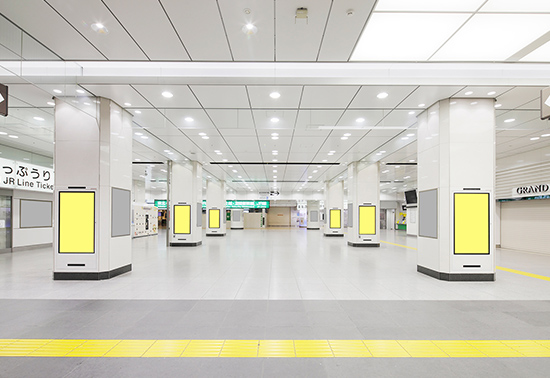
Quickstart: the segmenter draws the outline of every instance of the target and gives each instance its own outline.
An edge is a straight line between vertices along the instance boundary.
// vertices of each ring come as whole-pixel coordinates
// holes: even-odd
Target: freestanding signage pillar
[[[207,211],[207,215],[206,236],[226,236],[226,186],[224,182],[207,181],[206,199]]]
[[[57,98],[55,102],[55,148],[54,155],[55,177],[54,204],[54,280],[94,280],[107,279],[131,270],[132,264],[131,225],[132,153],[132,116],[111,100],[104,98],[98,98],[95,109],[90,107],[84,111]]]
[[[493,281],[495,276],[495,264],[493,230],[495,163],[495,123],[494,100],[485,98],[449,99],[439,101],[418,116],[418,271],[442,280],[457,281]]]
[[[327,182],[325,185],[325,218],[326,222],[324,225],[324,235],[329,236],[344,237],[343,207],[344,193],[342,180],[336,182]]]
[[[379,206],[380,200],[380,171],[379,162],[368,165],[358,162],[353,162],[348,167],[348,229],[347,233],[348,241],[348,245],[355,247],[380,247],[380,242]]]

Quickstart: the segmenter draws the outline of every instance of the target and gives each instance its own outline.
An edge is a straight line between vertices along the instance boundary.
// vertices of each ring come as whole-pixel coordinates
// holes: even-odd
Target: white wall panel
[[[529,200],[505,202],[501,203],[501,247],[503,248],[534,252],[546,254],[550,254],[550,233],[547,231],[550,230],[550,200]]]

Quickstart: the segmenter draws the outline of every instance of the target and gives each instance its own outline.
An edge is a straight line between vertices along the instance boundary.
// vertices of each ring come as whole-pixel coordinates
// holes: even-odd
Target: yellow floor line
[[[390,242],[384,241],[381,240],[382,243],[384,243],[397,246],[413,250],[417,250],[417,248],[412,247],[404,245],[394,243]]]
[[[154,357],[162,358],[173,357],[250,358],[383,358],[491,358],[514,357],[550,357],[550,340],[88,340],[56,339],[0,339],[0,357],[120,357],[143,358]]]
[[[499,271],[500,270],[513,273],[543,280],[548,281],[550,281],[550,277],[545,276],[526,272],[521,271],[513,269],[498,266],[496,267]]]

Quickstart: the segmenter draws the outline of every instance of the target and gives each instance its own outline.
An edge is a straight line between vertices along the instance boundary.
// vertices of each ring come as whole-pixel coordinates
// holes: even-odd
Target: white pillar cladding
[[[202,244],[202,165],[195,161],[184,164],[169,162],[168,167],[168,183],[169,217],[167,224],[168,242],[169,246],[197,246]]]
[[[493,201],[495,173],[495,115],[493,99],[448,99],[439,101],[418,116],[418,261],[417,271],[443,280],[456,281],[493,281],[495,276],[495,264],[493,230]]]
[[[344,235],[343,209],[344,201],[344,196],[343,181],[339,181],[337,182],[329,182],[325,183],[325,216],[326,222],[324,226],[324,236],[332,236],[343,237]]]
[[[315,201],[307,200],[307,230],[319,230],[321,223],[321,217],[320,210],[319,201]]]
[[[55,181],[54,204],[55,229],[54,234],[54,280],[92,280],[107,279],[131,270],[132,264],[131,217],[132,165],[132,115],[124,110],[111,100],[104,98],[97,98],[96,114],[89,110],[84,112],[64,101],[56,99],[55,112],[55,142],[54,161],[56,177]]]
[[[354,162],[348,166],[348,229],[347,233],[348,245],[356,247],[380,247],[380,223],[379,219],[380,207],[380,166],[379,162],[368,165],[364,163]]]
[[[211,181],[207,181],[206,198],[207,215],[206,236],[226,236],[226,182]]]
[[[244,218],[243,209],[232,209],[231,212],[231,230],[240,230],[244,229]]]

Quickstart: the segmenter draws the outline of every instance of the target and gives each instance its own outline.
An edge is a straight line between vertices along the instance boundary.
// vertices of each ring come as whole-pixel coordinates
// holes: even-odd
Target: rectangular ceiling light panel
[[[396,11],[435,12],[474,12],[483,4],[485,0],[468,0],[452,1],[430,0],[417,0],[413,1],[409,0],[379,0],[376,7],[376,11]]]
[[[550,24],[550,14],[477,14],[468,21],[434,56],[431,60],[442,61],[504,61],[511,56],[547,32]]]
[[[361,36],[352,56],[351,61],[419,61],[426,60],[466,21],[470,14],[464,13],[374,13],[371,17]]]

